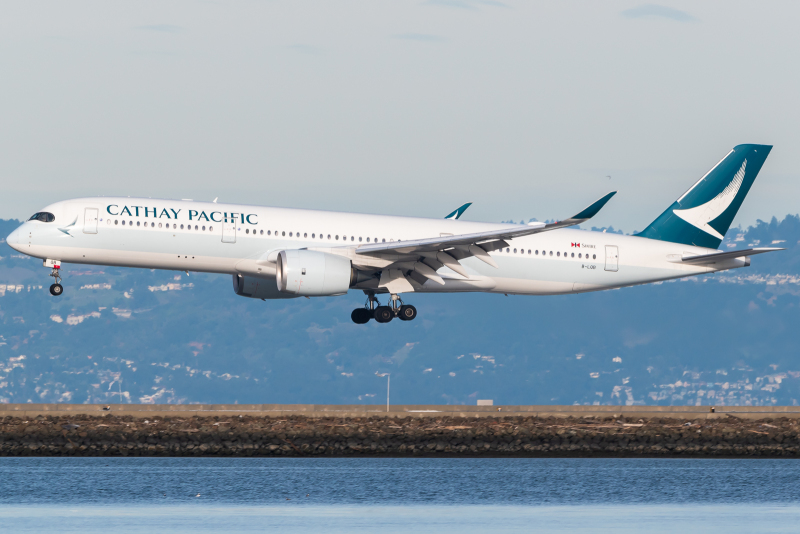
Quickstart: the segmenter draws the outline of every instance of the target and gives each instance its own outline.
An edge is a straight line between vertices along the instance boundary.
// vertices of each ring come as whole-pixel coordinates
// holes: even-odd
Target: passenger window
[[[571,253],[571,257],[574,258],[575,256],[575,254],[573,253]]]
[[[514,253],[517,253],[517,249],[515,248],[513,249]]]
[[[260,235],[263,235],[264,233],[263,229],[261,230],[260,231]],[[205,230],[205,227],[204,228]]]
[[[182,223],[180,226],[181,229],[184,229],[184,225]]]
[[[280,234],[283,236],[285,236],[285,231],[284,231]]]
[[[596,255],[594,253],[592,256],[592,259],[596,259]]]
[[[359,242],[362,242],[362,237],[359,237]]]
[[[312,238],[315,238],[315,233],[312,233]]]
[[[549,254],[552,258],[553,254],[553,251],[549,251]]]
[[[307,233],[304,233],[303,236],[305,238],[307,238]]]
[[[293,235],[293,233],[291,232],[289,232],[289,237],[292,237]]]
[[[213,227],[211,226],[209,226],[209,231],[213,231]]]
[[[331,239],[331,235],[329,233],[327,236],[328,241],[329,240]]]
[[[382,242],[385,243],[386,241],[385,237],[384,239],[383,237]]]
[[[140,226],[140,221],[137,221],[136,225],[138,226],[136,227]]]
[[[202,226],[202,231],[205,231],[206,229],[206,227],[204,226]]]
[[[118,224],[118,220],[115,220],[114,223],[116,226]]]
[[[367,236],[366,240],[369,244],[370,241],[370,238],[368,237]]]

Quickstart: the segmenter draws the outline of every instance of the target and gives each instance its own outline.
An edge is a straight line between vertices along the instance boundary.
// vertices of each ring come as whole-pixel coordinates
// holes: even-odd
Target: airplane
[[[590,220],[616,193],[610,192],[571,217],[551,223],[501,224],[457,220],[468,204],[442,219],[349,213],[177,200],[121,197],[91,197],[56,202],[36,213],[8,236],[7,243],[16,251],[41,259],[55,280],[49,290],[54,297],[63,294],[61,263],[85,264],[230,274],[236,295],[262,300],[346,295],[351,289],[365,292],[365,305],[352,311],[351,320],[357,324],[416,319],[417,309],[401,298],[417,293],[485,292],[512,295],[556,295],[614,289],[750,266],[750,256],[782,249],[765,247],[721,252],[717,249],[773,146],[746,144],[738,145],[641,232],[632,236],[570,228]],[[389,296],[383,305],[378,296]]]

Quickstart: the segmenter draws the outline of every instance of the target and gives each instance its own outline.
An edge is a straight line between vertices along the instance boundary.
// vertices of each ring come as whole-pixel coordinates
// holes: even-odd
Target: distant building
[[[492,399],[484,400],[479,400],[481,399],[477,400],[477,405],[480,406],[493,406],[493,401]]]

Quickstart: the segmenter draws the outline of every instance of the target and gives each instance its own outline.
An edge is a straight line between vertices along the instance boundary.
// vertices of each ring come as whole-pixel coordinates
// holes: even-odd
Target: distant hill
[[[606,292],[550,297],[505,297],[501,295],[407,295],[405,299],[418,307],[421,316],[412,323],[353,325],[348,314],[365,299],[360,292],[337,298],[264,302],[235,296],[229,276],[99,267],[65,266],[66,293],[57,299],[48,295],[49,273],[38,260],[25,257],[2,245],[0,254],[0,402],[119,402],[127,402],[214,403],[380,403],[385,396],[385,381],[374,373],[391,371],[392,403],[475,403],[478,398],[494,400],[496,404],[673,404],[736,405],[797,404],[800,399],[800,362],[796,329],[800,322],[800,217],[790,216],[727,233],[722,249],[783,245],[787,251],[754,257],[752,267],[707,276]],[[0,220],[0,236],[6,236],[19,222]]]

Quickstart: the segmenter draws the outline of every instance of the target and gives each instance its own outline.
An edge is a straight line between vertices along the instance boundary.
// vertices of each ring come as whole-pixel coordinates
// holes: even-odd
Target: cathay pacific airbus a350
[[[74,263],[232,274],[235,294],[258,299],[273,299],[344,295],[350,290],[362,290],[367,296],[365,306],[352,311],[352,320],[361,325],[372,319],[384,324],[396,317],[406,321],[416,318],[416,308],[400,299],[414,293],[485,292],[521,295],[554,295],[611,289],[749,266],[751,255],[781,249],[763,248],[729,251],[717,249],[772,147],[748,144],[735,147],[640,234],[628,236],[569,228],[591,219],[615,193],[611,192],[573,216],[558,222],[515,225],[457,221],[468,205],[463,206],[444,219],[415,218],[143,198],[99,197],[61,201],[43,208],[8,236],[7,242],[14,250],[42,259],[56,281],[49,290],[55,296],[62,294],[61,263]],[[378,302],[379,295],[390,296],[385,306]]]

